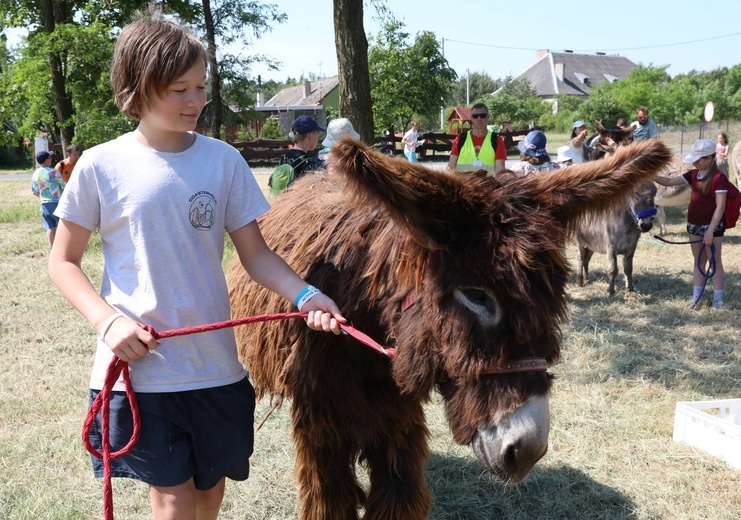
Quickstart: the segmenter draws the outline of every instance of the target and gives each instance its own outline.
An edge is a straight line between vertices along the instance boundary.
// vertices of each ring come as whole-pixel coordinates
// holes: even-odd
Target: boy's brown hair
[[[196,36],[174,23],[162,19],[161,14],[155,11],[150,19],[139,19],[124,27],[116,43],[111,68],[111,78],[115,102],[124,115],[135,120],[141,119],[143,112],[151,106],[152,97],[161,95],[169,85],[188,71],[201,59],[208,67],[206,50]]]

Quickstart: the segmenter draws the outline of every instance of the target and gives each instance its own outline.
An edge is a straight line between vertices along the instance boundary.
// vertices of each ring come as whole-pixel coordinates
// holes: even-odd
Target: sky
[[[670,67],[666,70],[672,77],[692,70],[705,71],[741,64],[741,1],[716,0],[712,2],[701,0],[627,0],[592,2],[548,0],[509,1],[493,0],[426,0],[415,2],[385,0],[395,17],[405,23],[410,45],[418,31],[432,31],[443,45],[444,57],[461,78],[468,72],[485,72],[495,79],[511,75],[515,77],[533,65],[537,49],[564,50],[590,54],[598,51],[623,56],[638,64]],[[277,72],[260,65],[252,66],[253,75],[278,81],[310,74],[325,77],[337,75],[332,0],[263,0],[274,4],[289,17],[242,52],[268,55],[283,63]],[[365,1],[364,20],[366,34],[375,37],[380,29],[374,8]]]
[[[693,70],[704,71],[741,64],[741,0],[627,0],[592,2],[553,0],[502,1],[498,0],[425,0],[417,2],[386,0],[386,4],[397,19],[403,21],[410,36],[409,45],[419,31],[432,31],[443,45],[444,56],[460,78],[468,72],[485,72],[494,79],[519,75],[534,63],[537,49],[548,49],[554,51],[572,50],[581,53],[605,52],[623,56],[638,64],[668,67],[667,72],[672,76]],[[264,54],[282,63],[277,71],[260,64],[253,65],[251,75],[278,81],[305,76],[329,77],[337,74],[337,66],[333,22],[333,2],[329,0],[260,0],[266,3],[275,3],[288,19],[248,47],[232,49],[245,55]],[[367,36],[375,37],[381,29],[374,8],[365,0],[364,23]],[[11,46],[16,36],[21,31],[9,31]]]

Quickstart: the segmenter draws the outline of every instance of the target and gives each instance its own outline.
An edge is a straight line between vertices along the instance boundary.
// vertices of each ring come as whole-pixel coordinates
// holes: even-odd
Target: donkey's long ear
[[[541,209],[547,211],[564,227],[573,227],[581,216],[588,213],[597,214],[603,213],[624,202],[627,196],[637,187],[649,181],[672,162],[673,153],[667,146],[658,140],[653,139],[622,147],[610,158],[578,164],[562,170],[536,176],[522,183],[522,189],[527,191],[529,196],[537,202]]]
[[[330,175],[342,175],[347,183],[347,187],[357,198],[374,207],[385,208],[395,222],[406,229],[415,241],[427,248],[443,249],[463,233],[471,233],[480,225],[472,209],[484,207],[486,190],[475,188],[492,180],[471,172],[466,182],[460,177],[395,158],[390,158],[374,151],[357,140],[345,138],[332,148],[329,161]]]

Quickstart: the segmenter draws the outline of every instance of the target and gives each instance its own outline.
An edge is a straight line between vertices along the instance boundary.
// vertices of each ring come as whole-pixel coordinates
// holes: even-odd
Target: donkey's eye
[[[472,302],[479,305],[485,305],[487,300],[487,296],[485,292],[481,289],[469,288],[465,288],[460,291]]]
[[[473,287],[460,287],[454,290],[455,299],[462,305],[467,308],[478,317],[481,323],[491,327],[497,325],[501,319],[501,313],[499,305],[494,294],[481,288]]]

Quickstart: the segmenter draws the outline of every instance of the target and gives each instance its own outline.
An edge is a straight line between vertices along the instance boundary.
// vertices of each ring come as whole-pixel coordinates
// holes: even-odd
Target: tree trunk
[[[336,50],[338,65],[339,80],[340,116],[349,118],[365,143],[372,143],[374,139],[374,131],[368,61],[368,45],[363,24],[363,0],[334,0],[334,23]]]
[[[202,0],[207,40],[207,45],[209,65],[211,78],[211,101],[213,117],[211,123],[212,136],[219,140],[223,117],[222,112],[221,83],[216,55],[215,31],[213,18],[210,5],[210,0]]]
[[[52,96],[56,105],[56,110],[59,123],[60,138],[63,149],[73,142],[75,130],[73,121],[74,111],[71,96],[66,90],[66,79],[61,58],[56,54],[50,53],[48,57],[52,81]],[[63,18],[64,13],[60,6],[56,4],[54,0],[41,0],[40,9],[44,32],[49,34],[53,33],[56,25],[56,16]],[[65,23],[63,19],[59,19],[59,23]]]

